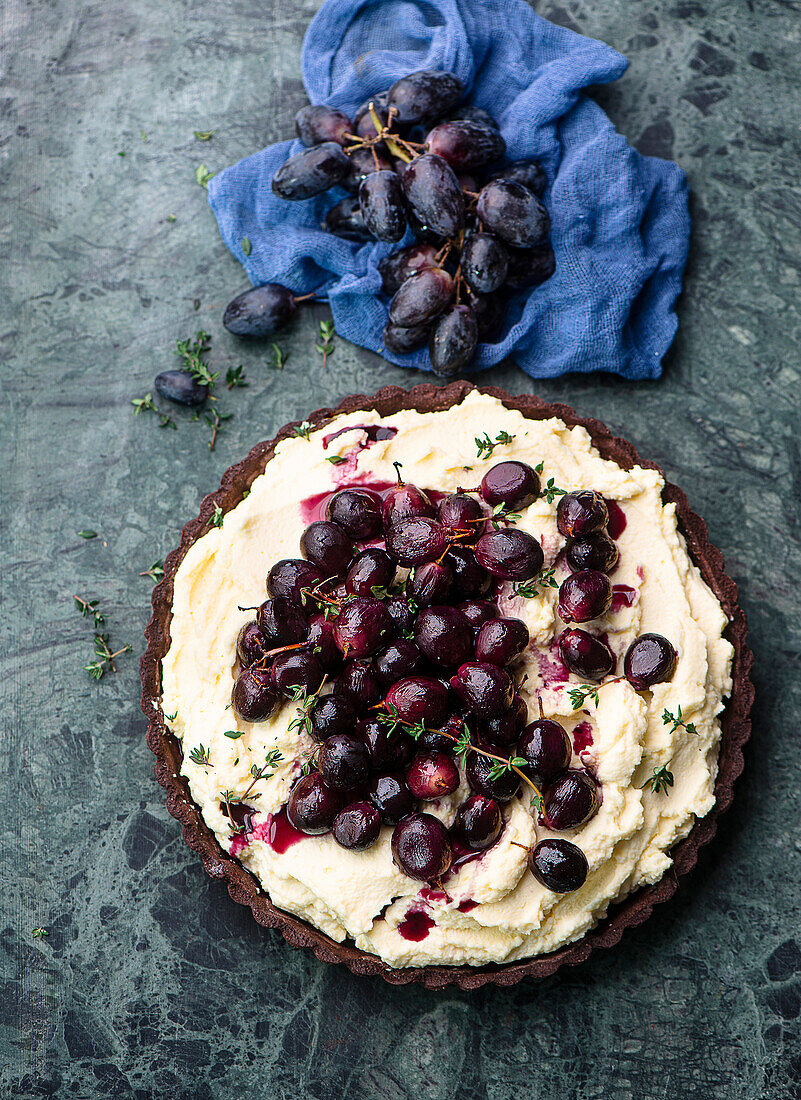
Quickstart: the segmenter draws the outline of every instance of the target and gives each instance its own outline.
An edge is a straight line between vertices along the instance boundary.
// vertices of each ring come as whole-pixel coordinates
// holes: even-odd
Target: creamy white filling
[[[609,904],[643,884],[656,882],[672,863],[668,851],[713,805],[722,700],[730,691],[731,646],[722,637],[726,616],[689,556],[676,524],[675,506],[662,504],[660,475],[639,467],[626,471],[599,456],[583,427],[569,428],[560,420],[531,421],[487,396],[471,392],[460,405],[440,413],[401,412],[383,419],[373,412],[352,412],[304,438],[284,440],[245,500],[189,549],[176,575],[170,649],[163,662],[163,713],[176,715],[170,726],[183,741],[185,773],[193,796],[224,849],[236,852],[278,906],[303,918],[340,942],[347,936],[394,967],[502,962],[549,952],[581,936],[605,914]],[[239,629],[252,615],[237,609],[264,600],[266,575],[276,559],[299,556],[298,539],[308,520],[299,503],[344,485],[394,481],[393,461],[400,461],[407,481],[445,493],[476,484],[493,463],[512,458],[543,465],[543,478],[564,489],[593,488],[621,506],[627,524],[617,540],[622,558],[611,579],[631,601],[588,627],[606,636],[619,657],[636,636],[649,630],[665,635],[678,650],[678,667],[671,681],[637,694],[626,681],[605,685],[576,712],[566,692],[580,682],[574,675],[562,683],[553,643],[560,626],[554,588],[531,600],[505,595],[502,608],[526,621],[533,640],[521,663],[529,706],[563,722],[586,747],[573,766],[589,765],[603,785],[598,815],[582,827],[562,834],[582,848],[591,870],[582,889],[560,896],[540,885],[527,870],[525,847],[551,833],[535,825],[526,794],[505,808],[506,827],[497,845],[449,878],[446,897],[405,876],[392,862],[389,827],[366,853],[339,848],[331,836],[309,837],[278,852],[269,840],[269,815],[280,809],[313,743],[288,726],[296,712],[290,702],[262,724],[239,723],[229,708]],[[524,511],[518,525],[541,540],[549,566],[565,544],[556,527],[556,499],[540,499]],[[228,819],[220,808],[222,790],[239,799],[250,788],[247,802],[257,808],[252,835],[231,840]],[[397,428],[397,435],[358,450],[366,435],[355,430],[337,436],[326,449],[323,439],[344,426],[380,423]],[[476,459],[475,437],[505,431],[515,437],[489,457]],[[409,939],[399,930],[410,913],[425,913],[433,923],[421,939]],[[275,776],[252,785],[251,766],[259,767],[274,748],[283,755]],[[653,793],[646,784],[655,767],[668,765],[675,783],[667,792]],[[427,808],[449,824],[465,789]],[[678,709],[697,732],[663,722],[663,712]],[[201,747],[211,764],[195,764],[191,753]],[[348,459],[337,467],[326,460],[334,454]]]

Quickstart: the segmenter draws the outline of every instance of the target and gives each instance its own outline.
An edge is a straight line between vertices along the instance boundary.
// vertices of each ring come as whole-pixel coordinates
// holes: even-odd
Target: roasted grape
[[[275,658],[271,671],[271,678],[274,685],[283,695],[292,696],[297,688],[301,687],[307,692],[316,692],[320,687],[324,678],[324,670],[316,655],[302,650],[279,653]]]
[[[398,772],[392,771],[374,777],[369,788],[369,799],[378,810],[384,824],[395,825],[410,814],[414,805],[414,800],[405,782],[405,777]]]
[[[506,461],[498,463],[489,469],[482,479],[480,486],[481,497],[493,508],[500,505],[511,511],[516,511],[529,506],[540,496],[540,479],[536,471],[528,464],[518,461]]]
[[[473,120],[461,119],[441,122],[429,132],[425,142],[426,152],[442,157],[454,170],[461,171],[480,167],[500,158],[505,153],[506,144],[497,127]]]
[[[429,751],[416,754],[406,770],[406,781],[413,796],[421,801],[432,801],[453,793],[459,785],[459,771],[451,755],[439,751]]]
[[[464,226],[465,206],[463,193],[455,174],[445,160],[431,154],[425,154],[410,162],[403,170],[401,180],[406,201],[422,225],[443,237],[455,237]]]
[[[428,814],[412,814],[405,818],[395,827],[392,838],[392,848],[393,858],[402,871],[410,877],[422,881],[433,881],[440,878],[450,869],[453,857],[452,849],[446,828],[437,818]]]
[[[327,518],[340,526],[351,539],[361,541],[372,539],[381,531],[381,499],[376,493],[366,489],[343,489],[334,494],[328,502],[326,510]]]
[[[318,586],[325,578],[321,571],[312,563],[303,559],[282,559],[275,563],[269,571],[267,582],[268,593],[272,597],[286,597],[299,606],[304,606],[307,602],[308,592]]]
[[[490,663],[502,667],[514,661],[527,648],[530,638],[528,629],[522,620],[514,618],[495,618],[484,623],[479,630],[475,642],[475,653],[477,661]]]
[[[279,693],[271,681],[269,669],[254,668],[243,671],[237,678],[233,686],[231,699],[234,712],[241,720],[254,723],[264,721],[272,714],[279,702]]]
[[[494,769],[498,761],[481,754],[472,752],[468,754],[465,770],[467,781],[472,789],[487,798],[501,804],[507,803],[519,793],[521,782],[520,776],[512,768],[498,772]],[[502,754],[496,746],[487,746],[488,751],[492,751],[497,756]]]
[[[323,742],[319,757],[319,770],[327,786],[334,791],[349,791],[368,780],[370,769],[370,755],[365,743],[354,736],[347,734],[334,734]]]
[[[525,186],[513,180],[499,179],[487,184],[480,193],[477,206],[478,217],[489,231],[511,246],[522,248],[531,248],[542,245],[547,239],[550,229],[550,219],[547,211],[538,198]]]
[[[439,116],[457,103],[464,93],[464,85],[455,74],[438,70],[421,70],[403,77],[396,81],[389,90],[387,97],[387,105],[395,108],[399,123],[415,123]]]
[[[559,635],[558,646],[561,658],[569,671],[585,679],[599,681],[611,673],[615,666],[616,659],[609,646],[599,638],[579,628],[568,628]]]
[[[362,851],[370,847],[379,836],[381,824],[380,816],[376,808],[369,803],[363,801],[350,804],[342,809],[334,819],[331,830],[335,841],[342,847],[356,851]]]
[[[383,697],[383,690],[368,660],[351,660],[346,663],[334,687],[334,694],[348,697],[359,713],[365,713],[378,704]]]
[[[311,735],[320,743],[335,734],[344,734],[349,733],[354,729],[356,722],[356,709],[351,699],[343,694],[331,694],[318,699],[310,708],[308,714],[311,731]]]
[[[351,564],[346,577],[346,589],[349,594],[357,596],[367,596],[376,595],[376,590],[386,589],[394,579],[396,568],[395,564],[386,551],[376,547],[368,547],[357,555]]]
[[[295,117],[296,134],[303,144],[309,147],[328,142],[334,142],[344,146],[347,141],[346,135],[352,131],[352,122],[342,111],[323,105],[308,105],[298,111]]]
[[[338,792],[330,789],[319,772],[315,772],[301,778],[292,789],[287,804],[287,817],[291,825],[300,832],[310,835],[320,835],[330,831],[335,818],[342,807],[344,797]]]
[[[575,828],[585,823],[597,813],[600,803],[597,786],[593,779],[584,771],[568,770],[548,787],[544,793],[544,801],[543,816],[549,828],[558,831]]]
[[[605,573],[587,569],[570,574],[563,582],[560,588],[557,609],[559,615],[565,623],[576,622],[587,622],[603,615],[610,608],[612,601],[612,585]]]
[[[227,306],[223,316],[223,325],[233,334],[241,337],[258,338],[268,336],[284,325],[293,317],[297,309],[295,298],[287,288],[275,283],[268,283],[248,290],[235,297]]]
[[[482,294],[492,293],[502,286],[506,279],[509,262],[507,249],[490,233],[473,233],[466,239],[460,258],[462,274],[469,286],[476,292]]]
[[[427,607],[432,605],[445,603],[449,597],[453,586],[453,574],[448,565],[443,562],[432,561],[424,564],[411,571],[407,579],[405,587],[406,593],[415,603],[419,607]]]
[[[477,560],[482,567],[494,575],[506,580],[526,580],[532,578],[542,569],[544,558],[542,548],[537,540],[526,532],[512,528],[488,532],[477,541],[475,551]]]
[[[404,566],[415,567],[429,561],[436,560],[444,554],[447,548],[448,540],[445,529],[434,520],[424,516],[417,516],[400,520],[388,529],[386,535],[386,546],[389,553]]]
[[[631,643],[624,658],[624,675],[636,690],[646,690],[658,683],[669,681],[675,672],[678,658],[675,648],[667,639],[657,633],[647,633],[640,636]]]
[[[387,693],[385,703],[391,714],[395,712],[401,721],[414,725],[421,722],[428,725],[436,725],[444,720],[448,704],[448,691],[441,681],[428,677],[418,676],[400,680],[393,684]]]
[[[453,828],[455,833],[471,851],[483,851],[492,846],[499,838],[503,829],[503,818],[498,802],[482,794],[473,794],[459,806]]]
[[[380,647],[392,630],[391,620],[382,601],[372,597],[357,597],[343,607],[335,621],[334,633],[337,644],[344,654],[353,658],[360,658],[370,656]]]
[[[389,308],[389,317],[392,324],[404,328],[408,328],[426,324],[431,321],[443,311],[453,298],[454,290],[453,279],[443,268],[423,268],[403,283],[392,299]]]
[[[596,570],[608,574],[614,570],[619,560],[619,551],[615,543],[603,531],[583,537],[569,540],[566,549],[565,556],[567,563],[573,571],[578,571],[587,569]]]
[[[473,358],[478,341],[478,332],[477,323],[471,309],[462,303],[448,307],[434,322],[429,341],[429,352],[432,369],[437,375],[449,377],[457,373],[470,363]]]
[[[593,490],[581,490],[569,493],[561,497],[557,505],[557,524],[559,532],[566,537],[583,537],[604,530],[609,520],[609,514],[606,502],[602,496]]]
[[[411,677],[421,670],[424,663],[423,656],[415,642],[410,639],[400,638],[383,648],[374,656],[372,664],[376,676],[383,686],[390,687],[400,680]]]
[[[514,697],[514,683],[506,671],[494,665],[483,662],[464,663],[458,670],[457,675],[451,678],[451,685],[470,710],[480,718],[488,719],[498,717],[508,710]]]
[[[546,782],[553,780],[569,767],[572,757],[572,747],[570,739],[564,727],[550,719],[540,718],[528,724],[518,742],[518,754],[526,760],[531,772]]]
[[[403,237],[406,230],[406,216],[404,208],[402,191],[399,178],[394,171],[378,171],[366,176],[359,189],[359,201],[364,223],[370,233],[380,241],[389,242],[397,242]]]
[[[292,201],[307,199],[327,190],[344,179],[350,169],[350,163],[341,146],[335,142],[329,141],[303,150],[288,159],[276,172],[272,181],[272,190],[281,198]]]
[[[419,516],[434,517],[436,513],[435,507],[428,495],[413,484],[403,482],[399,475],[397,484],[385,494],[382,506],[382,518],[384,526],[388,528],[399,521]]]
[[[300,605],[287,597],[278,596],[267,600],[258,608],[257,619],[260,632],[266,644],[266,648],[270,649],[305,641],[308,633],[308,626],[306,615]]]
[[[479,534],[479,522],[484,515],[480,504],[475,498],[465,493],[455,493],[442,498],[437,505],[437,517],[440,523],[453,530],[464,530]]]
[[[328,577],[344,572],[351,560],[353,552],[353,545],[340,526],[330,521],[316,521],[309,525],[301,535],[300,548],[303,557],[312,562]]]
[[[579,889],[586,880],[589,869],[586,857],[579,847],[563,838],[549,838],[541,841],[529,855],[528,864],[530,871],[541,884],[555,893],[565,893]]]
[[[426,608],[421,611],[417,618],[414,629],[416,643],[425,656],[436,665],[445,668],[453,668],[470,660],[473,654],[473,630],[465,615],[454,607],[445,605]]]

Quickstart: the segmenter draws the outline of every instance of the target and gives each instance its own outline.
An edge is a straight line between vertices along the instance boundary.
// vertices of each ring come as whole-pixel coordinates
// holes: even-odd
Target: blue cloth
[[[548,283],[513,298],[500,339],[479,346],[475,370],[490,367],[510,354],[531,377],[556,377],[568,371],[612,370],[631,380],[657,377],[678,323],[673,309],[688,252],[690,226],[686,176],[676,164],[636,153],[616,130],[599,106],[583,94],[588,86],[619,79],[629,62],[611,47],[545,21],[522,0],[327,0],[309,27],[302,50],[303,78],[311,103],[329,103],[350,113],[405,74],[425,67],[454,71],[466,85],[466,101],[487,109],[500,123],[510,160],[537,158],[550,179],[545,201],[551,215],[556,271]],[[255,285],[277,281],[298,293],[314,291],[329,299],[337,333],[399,365],[429,369],[427,349],[400,357],[383,348],[380,335],[388,313],[377,264],[399,245],[347,242],[320,229],[326,211],[345,194],[339,188],[302,202],[285,202],[272,193],[270,183],[276,169],[303,146],[296,140],[272,145],[216,175],[209,183],[209,198],[224,240]],[[245,237],[252,243],[250,256],[241,249]]]

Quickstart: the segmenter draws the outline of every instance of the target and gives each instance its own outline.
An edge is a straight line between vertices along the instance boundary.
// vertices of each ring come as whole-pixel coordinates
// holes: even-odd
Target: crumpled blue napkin
[[[545,201],[551,216],[556,273],[546,284],[513,298],[501,339],[479,346],[475,369],[486,369],[511,355],[531,377],[555,377],[569,371],[611,370],[631,380],[657,377],[678,323],[672,307],[680,290],[689,242],[688,190],[685,174],[676,164],[636,153],[615,129],[600,107],[582,93],[588,86],[619,79],[629,62],[609,46],[547,22],[521,0],[327,0],[309,27],[302,50],[303,78],[311,103],[328,103],[352,113],[370,96],[385,90],[400,76],[425,67],[454,71],[467,86],[466,100],[488,110],[500,123],[510,160],[537,158],[550,179]],[[299,293],[314,291],[329,299],[337,333],[399,365],[430,370],[426,348],[403,357],[384,350],[380,334],[387,319],[387,299],[380,296],[379,261],[399,245],[348,242],[320,229],[326,211],[345,194],[339,188],[302,202],[287,202],[272,194],[270,183],[275,170],[303,145],[296,140],[275,144],[221,172],[208,182],[209,199],[225,242],[255,285],[276,281]],[[242,251],[245,238],[252,243],[249,256]]]

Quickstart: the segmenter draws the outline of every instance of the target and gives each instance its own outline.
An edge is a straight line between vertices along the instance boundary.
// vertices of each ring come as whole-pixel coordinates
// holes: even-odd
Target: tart
[[[469,988],[545,976],[617,940],[673,893],[730,802],[749,731],[751,657],[736,588],[683,493],[597,421],[581,419],[568,407],[461,382],[352,397],[280,432],[227,472],[164,565],[141,667],[148,739],[171,812],[212,876],[224,879],[234,900],[250,905],[257,920],[327,960],[398,983]]]

